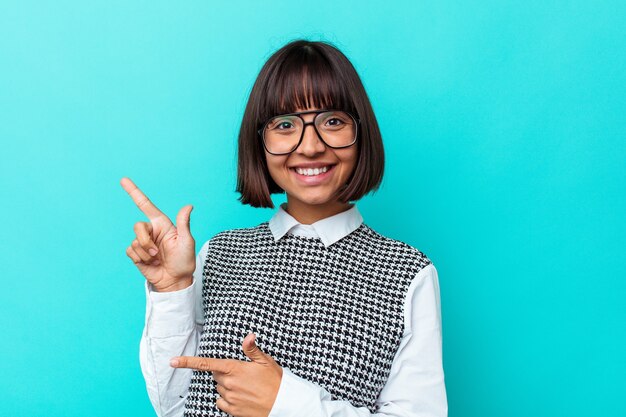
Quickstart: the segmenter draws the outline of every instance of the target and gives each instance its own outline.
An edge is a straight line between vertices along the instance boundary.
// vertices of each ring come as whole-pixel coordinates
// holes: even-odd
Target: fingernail
[[[174,367],[178,366],[179,362],[177,359],[171,359],[170,362],[170,366]]]
[[[158,252],[155,248],[151,248],[150,247],[149,252],[151,256],[155,256]]]

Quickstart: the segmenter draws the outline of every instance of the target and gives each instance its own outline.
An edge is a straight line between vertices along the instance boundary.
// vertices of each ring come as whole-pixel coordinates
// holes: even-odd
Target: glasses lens
[[[292,152],[297,146],[302,134],[304,124],[302,119],[295,115],[281,115],[273,118],[268,121],[263,132],[263,138],[265,145],[269,152],[276,154],[284,154]],[[316,115],[314,123],[317,130],[325,143],[331,147],[345,147],[354,143],[356,139],[356,122],[350,114],[340,111],[328,111]]]
[[[328,112],[320,113],[315,120],[316,127],[323,139],[330,147],[343,147],[353,144],[356,138],[356,123],[352,116],[345,112],[339,111],[330,111]]]
[[[263,139],[268,150],[272,153],[290,153],[297,145],[301,135],[303,126],[302,120],[297,116],[278,116],[271,119],[267,124],[263,133]]]

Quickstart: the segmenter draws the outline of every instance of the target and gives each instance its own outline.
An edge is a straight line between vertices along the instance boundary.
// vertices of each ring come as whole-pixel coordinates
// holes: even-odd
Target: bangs
[[[262,120],[281,114],[296,112],[299,109],[305,109],[313,107],[320,109],[334,109],[354,112],[354,104],[349,93],[350,79],[337,68],[333,68],[330,62],[314,48],[293,49],[280,66],[276,66],[268,78],[266,87],[265,102],[260,109]]]

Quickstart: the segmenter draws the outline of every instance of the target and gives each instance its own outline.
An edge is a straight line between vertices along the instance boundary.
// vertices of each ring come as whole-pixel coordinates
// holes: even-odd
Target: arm
[[[283,367],[283,375],[277,396],[269,417],[363,417],[367,416],[440,417],[447,417],[447,400],[442,362],[442,341],[440,296],[437,272],[434,265],[430,264],[418,272],[408,290],[405,305],[405,329],[400,345],[393,362],[389,377],[377,401],[379,408],[377,414],[371,414],[366,407],[355,408],[347,401],[331,400],[330,393],[317,385],[295,375],[287,369]]]
[[[202,274],[208,246],[206,241],[197,256],[193,282],[191,286],[179,291],[159,293],[153,290],[150,284],[146,281],[146,314],[145,325],[140,344],[140,363],[150,400],[158,416],[177,416],[182,414],[191,378],[192,370],[171,368],[169,364],[170,357],[180,355],[195,355],[202,329],[203,318],[202,309]]]

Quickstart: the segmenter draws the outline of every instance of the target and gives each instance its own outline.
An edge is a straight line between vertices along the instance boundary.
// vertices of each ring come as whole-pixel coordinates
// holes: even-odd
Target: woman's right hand
[[[175,291],[188,287],[193,282],[193,273],[195,269],[195,242],[191,234],[189,222],[193,206],[189,205],[182,208],[179,212],[176,219],[177,226],[173,224],[168,217],[155,206],[129,178],[123,177],[120,182],[125,191],[129,194],[138,207],[148,218],[149,222],[137,222],[134,227],[136,238],[126,250],[126,254],[131,258],[142,274],[153,286],[159,292]]]

